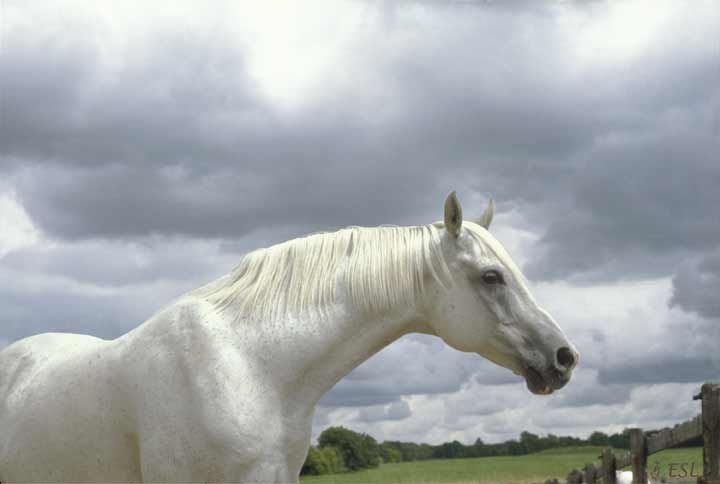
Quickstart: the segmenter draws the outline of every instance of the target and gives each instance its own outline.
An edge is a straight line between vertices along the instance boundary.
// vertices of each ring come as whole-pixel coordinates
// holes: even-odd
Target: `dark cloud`
[[[0,183],[15,193],[49,244],[18,249],[0,260],[0,344],[47,330],[81,332],[112,338],[135,326],[179,294],[231,269],[241,252],[311,232],[355,225],[427,223],[441,218],[443,195],[457,187],[463,200],[496,199],[500,214],[514,213],[520,227],[538,238],[525,255],[527,276],[534,280],[564,281],[573,286],[673,276],[671,306],[694,317],[648,330],[646,347],[590,320],[577,334],[589,376],[579,377],[550,400],[557,409],[536,419],[544,428],[582,428],[598,423],[594,410],[627,407],[631,386],[669,382],[697,382],[720,373],[713,342],[718,341],[720,258],[718,123],[719,70],[716,52],[708,46],[706,16],[699,7],[663,25],[662,34],[634,53],[605,42],[584,45],[580,32],[602,20],[610,7],[605,1],[551,7],[532,2],[384,3],[383,28],[359,22],[337,61],[311,93],[291,109],[275,100],[251,71],[252,46],[237,39],[233,22],[198,21],[192,29],[169,22],[141,31],[115,31],[91,13],[35,16],[15,8],[2,33],[0,139]],[[455,353],[435,338],[405,337],[351,373],[323,399],[319,419],[360,406],[356,420],[367,425],[414,419],[406,395],[455,395],[446,406],[445,430],[459,431],[473,418],[488,417],[487,428],[502,436],[534,419],[509,422],[503,410],[519,404],[507,395],[527,394],[520,378],[473,355]],[[567,30],[565,13],[582,16],[583,28]],[[584,320],[584,307],[578,304],[574,320]],[[658,410],[646,418],[676,417]],[[465,205],[468,215],[481,208]]]
[[[720,250],[705,255],[695,262],[689,261],[682,265],[672,280],[673,286],[673,294],[670,302],[670,306],[677,306],[687,311],[694,312],[706,318],[715,319],[714,324],[720,327],[720,297]]]
[[[409,4],[397,9],[398,22],[381,36],[367,37],[348,47],[358,62],[344,66],[357,78],[349,84],[330,73],[324,94],[289,114],[267,99],[248,72],[246,49],[215,24],[189,34],[166,28],[131,43],[109,81],[107,65],[93,41],[106,33],[97,27],[66,31],[61,43],[18,29],[9,29],[3,60],[3,89],[9,98],[1,153],[17,177],[16,189],[34,220],[50,234],[70,239],[93,237],[133,238],[151,233],[232,238],[280,224],[295,224],[309,231],[350,224],[421,223],[423,214],[432,213],[449,187],[463,186],[496,196],[502,209],[520,208],[533,230],[544,234],[529,272],[535,278],[605,279],[658,273],[657,258],[703,248],[718,238],[712,213],[704,208],[717,203],[712,188],[719,177],[711,158],[715,144],[711,121],[718,77],[709,53],[695,51],[692,42],[660,43],[634,59],[613,64],[598,62],[579,71],[567,61],[567,43],[558,33],[555,15],[549,9],[441,8],[436,14],[454,28],[437,27],[435,43],[422,42]],[[416,41],[403,44],[395,39],[402,31]],[[507,32],[525,31],[527,35],[507,36]]]
[[[198,285],[218,277],[231,269],[240,258],[239,254],[229,254],[221,258],[216,255],[216,244],[161,239],[153,241],[122,243],[88,241],[72,244],[61,244],[52,246],[36,245],[12,251],[2,259],[2,267],[20,274],[34,273],[49,277],[61,278],[98,287],[122,287],[163,281]]]
[[[627,383],[616,383],[600,382],[597,377],[598,371],[583,366],[575,375],[564,391],[553,394],[550,406],[554,408],[576,408],[597,405],[614,405],[623,404],[629,401],[631,392],[637,382]],[[578,375],[581,371],[584,375]]]
[[[19,282],[17,274],[3,271],[0,275],[0,304],[3,309],[0,315],[0,325],[3,337],[13,341],[36,334],[47,332],[63,332],[87,334],[109,339],[115,338],[134,328],[166,304],[172,300],[172,288],[157,286],[136,287],[127,291],[93,291],[85,287],[73,285],[63,280],[48,281],[31,278]]]
[[[720,362],[716,353],[694,354],[687,354],[687,348],[675,345],[670,342],[667,345],[667,353],[655,355],[645,353],[640,357],[629,356],[625,359],[599,370],[598,381],[601,385],[614,384],[682,383],[701,382],[717,379],[720,374]],[[716,350],[717,345],[714,341],[710,346],[710,351]]]
[[[153,233],[235,237],[278,224],[293,223],[310,230],[351,224],[391,223],[426,201],[417,197],[431,187],[432,174],[408,170],[400,155],[391,152],[351,109],[343,109],[334,101],[311,107],[301,115],[284,117],[256,91],[244,65],[244,52],[219,32],[160,32],[124,53],[125,62],[109,75],[89,32],[68,30],[58,46],[51,37],[27,41],[28,31],[9,29],[0,68],[4,73],[1,88],[9,102],[4,107],[0,154],[8,174],[16,175],[16,190],[34,221],[49,234],[69,239],[92,237],[137,237]],[[102,39],[105,32],[91,32]]]
[[[164,234],[209,237],[241,237],[287,224],[302,228],[297,235],[322,229],[337,228],[349,225],[376,225],[398,221],[399,213],[410,211],[418,200],[415,188],[419,184],[393,185],[398,177],[377,178],[370,172],[356,178],[359,183],[351,187],[333,182],[327,185],[318,183],[325,175],[321,166],[306,171],[266,171],[263,176],[256,176],[250,171],[228,169],[197,177],[186,174],[183,169],[143,168],[116,165],[102,170],[77,170],[39,169],[27,172],[18,183],[24,206],[46,232],[68,239],[92,237],[133,238]],[[440,210],[442,199],[438,196],[433,200]]]
[[[130,243],[91,241],[73,244],[35,245],[12,251],[0,259],[0,339],[15,340],[47,331],[91,334],[105,338],[116,338],[142,323],[160,309],[187,291],[206,283],[230,271],[240,255],[219,251],[216,243],[201,241],[196,242],[161,238]]]
[[[567,279],[586,283],[611,277],[617,279],[667,275],[688,255],[716,247],[720,241],[720,220],[716,211],[709,208],[720,205],[720,196],[715,188],[720,179],[720,171],[710,148],[712,144],[710,133],[694,132],[688,119],[687,125],[666,127],[637,139],[598,148],[580,173],[575,177],[568,206],[563,215],[552,221],[537,245],[543,255],[526,268],[529,277],[549,279]]]
[[[382,405],[400,401],[401,397],[409,395],[449,393],[455,392],[471,380],[480,380],[479,375],[492,365],[475,354],[461,353],[447,347],[439,338],[422,335],[411,335],[400,339],[357,368],[336,385],[319,403],[327,407]],[[491,375],[497,375],[491,368]],[[510,373],[508,369],[499,371]]]
[[[373,357],[357,368],[341,381],[321,400],[321,404],[328,407],[350,407],[368,405],[384,405],[399,402],[402,396],[453,393],[461,389],[463,385],[476,384],[489,386],[519,384],[523,379],[473,353],[461,353],[450,348],[439,338],[425,335],[413,334],[402,338]],[[486,404],[493,405],[489,399]]]
[[[223,139],[225,135],[237,135],[250,131],[242,121],[256,113],[263,115],[263,108],[245,68],[243,53],[218,30],[206,29],[189,35],[178,30],[160,30],[151,37],[127,38],[128,45],[111,53],[116,58],[108,60],[104,51],[110,47],[112,33],[100,22],[96,25],[85,23],[70,15],[51,20],[54,35],[41,34],[26,24],[8,25],[3,34],[3,55],[0,64],[3,75],[0,84],[3,94],[3,129],[0,135],[1,154],[10,161],[19,159],[36,163],[55,163],[96,168],[117,163],[161,166],[189,161],[206,163],[238,156],[233,149],[242,144],[242,139],[233,140],[232,147]],[[226,133],[233,124],[232,133]]]

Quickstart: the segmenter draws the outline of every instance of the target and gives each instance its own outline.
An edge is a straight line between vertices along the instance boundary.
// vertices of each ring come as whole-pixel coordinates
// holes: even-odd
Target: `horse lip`
[[[547,384],[545,379],[539,371],[532,367],[527,366],[523,368],[523,375],[525,379],[528,390],[534,394],[543,395],[548,395],[553,392],[553,388]]]

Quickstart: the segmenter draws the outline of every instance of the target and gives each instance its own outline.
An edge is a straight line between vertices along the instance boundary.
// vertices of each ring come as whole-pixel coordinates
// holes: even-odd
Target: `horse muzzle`
[[[563,374],[552,368],[544,371],[540,371],[532,367],[525,367],[522,372],[525,379],[528,390],[534,394],[541,395],[548,395],[561,388],[570,380],[570,373]]]
[[[528,390],[534,394],[541,395],[549,395],[565,386],[570,381],[572,374],[572,369],[559,369],[555,367],[550,367],[543,370],[539,370],[531,366],[525,366],[522,371],[522,375],[525,379]]]

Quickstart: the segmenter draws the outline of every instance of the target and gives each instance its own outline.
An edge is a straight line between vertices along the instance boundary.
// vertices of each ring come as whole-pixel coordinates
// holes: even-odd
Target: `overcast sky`
[[[582,363],[568,387],[549,397],[531,395],[520,378],[473,355],[455,352],[436,338],[413,335],[400,339],[346,377],[323,400],[316,414],[315,431],[337,423],[385,439],[437,442],[501,441],[523,431],[586,436],[593,430],[617,431],[627,426],[659,427],[696,415],[700,407],[690,399],[702,381],[720,378],[720,4],[716,1],[440,2],[130,2],[0,1],[0,347],[27,336],[48,331],[81,332],[112,339],[132,329],[178,295],[230,271],[245,251],[320,230],[333,230],[347,225],[422,224],[440,220],[445,194],[457,190],[466,215],[479,215],[491,195],[499,208],[492,230],[522,267],[539,302],[554,316],[582,353]]]

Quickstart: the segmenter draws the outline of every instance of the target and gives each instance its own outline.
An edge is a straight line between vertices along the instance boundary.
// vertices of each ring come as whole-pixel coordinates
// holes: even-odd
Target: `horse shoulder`
[[[266,370],[263,360],[267,355],[259,354],[252,342],[252,332],[258,328],[243,327],[244,321],[228,320],[209,303],[193,298],[187,298],[166,309],[154,323],[163,337],[152,338],[148,344],[161,346],[154,350],[167,359],[165,371],[169,376],[162,380],[171,383],[175,390],[165,389],[163,394],[173,394],[184,409],[175,409],[170,415],[185,415],[185,424],[194,428],[192,435],[194,441],[206,445],[230,460],[237,458],[247,466],[276,449],[278,458],[286,455],[288,446],[293,448],[293,460],[303,460],[311,438],[312,411],[298,415],[288,413],[283,405],[284,396],[278,393],[277,383]]]
[[[201,461],[210,457],[203,449],[211,448],[232,453],[253,454],[253,443],[262,433],[262,428],[257,429],[258,435],[253,435],[248,422],[257,415],[258,407],[253,405],[251,365],[243,351],[232,344],[232,329],[214,307],[202,300],[187,296],[164,308],[139,327],[118,340],[119,352],[124,363],[122,371],[136,402],[139,440],[144,462],[154,461],[157,477],[172,476],[179,479],[188,479],[193,476],[191,468],[205,468]],[[181,455],[182,467],[172,463]]]

